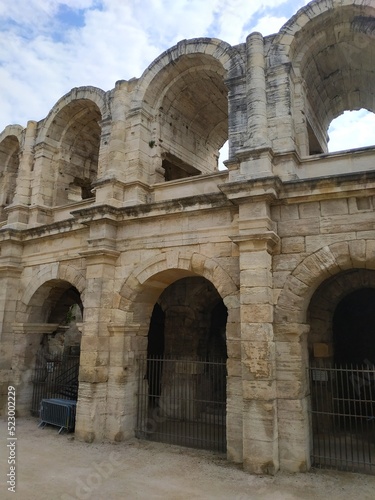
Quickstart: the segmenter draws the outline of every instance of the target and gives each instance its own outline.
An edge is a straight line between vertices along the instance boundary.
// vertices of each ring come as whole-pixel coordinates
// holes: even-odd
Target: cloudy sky
[[[93,85],[106,91],[112,89],[117,80],[139,77],[148,65],[165,50],[176,44],[179,40],[200,37],[216,37],[233,45],[244,42],[250,32],[259,31],[264,35],[275,33],[298,9],[307,4],[307,0],[63,0],[0,0],[0,132],[6,125],[17,123],[25,127],[28,120],[39,120],[45,117],[58,99],[74,87]],[[348,140],[354,141],[353,146],[365,146],[375,125],[372,115],[362,114],[360,122],[351,114],[344,118],[344,125],[337,125],[335,130],[331,130],[331,151],[350,147]]]

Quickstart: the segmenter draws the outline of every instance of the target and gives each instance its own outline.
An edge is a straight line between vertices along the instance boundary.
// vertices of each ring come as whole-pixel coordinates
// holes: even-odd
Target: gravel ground
[[[375,476],[327,471],[293,474],[279,473],[275,476],[253,476],[241,470],[241,468],[227,462],[224,457],[208,452],[143,441],[133,440],[117,444],[103,443],[88,444],[76,441],[72,434],[58,434],[58,428],[49,426],[40,430],[37,419],[17,419],[16,428],[16,493],[9,492],[7,482],[10,466],[7,462],[11,453],[4,420],[0,421],[1,438],[0,468],[1,474],[0,499],[47,500],[91,499],[95,500],[134,499],[192,500],[196,499],[271,500],[323,499],[336,500],[362,500],[375,498]]]

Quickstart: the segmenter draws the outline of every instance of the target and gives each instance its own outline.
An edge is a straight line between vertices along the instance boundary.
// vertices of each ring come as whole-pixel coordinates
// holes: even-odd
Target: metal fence
[[[42,399],[58,398],[69,400],[77,400],[78,390],[79,355],[63,355],[51,357],[47,355],[45,351],[42,349],[37,353],[35,366],[32,379],[33,390],[31,414],[35,416],[39,416],[40,406]]]
[[[226,361],[220,360],[215,361],[162,358],[138,358],[139,373],[138,388],[138,409],[136,431],[136,436],[141,439],[146,439],[184,446],[226,452]]]
[[[317,467],[375,474],[375,366],[370,363],[359,366],[310,366],[309,371],[311,394],[311,410],[313,437],[312,465]]]

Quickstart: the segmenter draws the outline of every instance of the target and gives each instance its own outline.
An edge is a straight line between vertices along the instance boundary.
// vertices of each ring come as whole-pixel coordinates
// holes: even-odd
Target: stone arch
[[[23,137],[24,129],[21,125],[9,125],[5,127],[5,128],[0,134],[0,144],[9,136],[14,136],[18,141],[20,145],[21,145],[23,141]]]
[[[148,260],[136,269],[132,273],[121,288],[119,296],[119,309],[123,311],[134,313],[134,321],[138,321],[137,314],[137,304],[146,302],[153,305],[159,295],[166,287],[177,279],[190,276],[202,276],[212,283],[215,287],[225,303],[232,301],[231,297],[236,296],[238,292],[238,286],[232,278],[215,260],[198,253],[177,252],[172,251],[159,254],[153,258]]]
[[[11,126],[7,126],[0,135],[0,178],[1,182],[0,201],[0,221],[6,218],[2,211],[4,207],[12,204],[14,195],[16,190],[16,186],[19,168],[21,145],[23,141],[23,128],[18,125],[13,125]]]
[[[36,160],[35,171],[40,179],[40,184],[34,188],[34,192],[40,190],[39,201],[48,206],[57,206],[94,197],[93,186],[98,177],[100,152],[103,120],[108,121],[109,113],[106,95],[103,91],[94,87],[83,87],[74,89],[59,100],[44,121],[36,140],[35,155]]]
[[[283,26],[272,42],[271,60],[274,65],[291,65],[292,69],[291,77],[299,88],[297,100],[301,99],[301,103],[296,103],[295,118],[300,135],[298,142],[303,154],[327,153],[328,139],[327,131],[332,120],[348,110],[358,110],[362,108],[374,112],[374,92],[375,78],[373,74],[371,61],[375,43],[375,35],[373,27],[373,20],[375,16],[375,7],[362,0],[334,0],[330,2],[320,1],[311,2],[299,11]]]
[[[133,109],[142,110],[144,123],[148,123],[144,141],[152,145],[149,157],[144,159],[150,166],[151,182],[168,181],[218,170],[219,151],[228,139],[228,90],[225,82],[227,78],[243,73],[244,65],[237,50],[224,42],[214,39],[202,39],[184,40],[164,53],[149,66],[139,80],[132,105]]]
[[[93,103],[98,109],[102,118],[102,119],[109,118],[110,111],[105,92],[97,87],[89,86],[74,88],[58,100],[44,120],[43,124],[37,137],[36,144],[47,141],[51,134],[52,129],[57,116],[66,106],[75,101],[88,101]]]
[[[350,269],[357,268],[375,269],[375,248],[373,240],[355,240],[334,243],[326,246],[305,258],[296,268],[287,279],[279,297],[275,310],[275,322],[278,324],[305,324],[307,319],[307,311],[311,298],[318,287],[327,279],[334,276],[339,273]]]
[[[218,39],[208,38],[197,38],[199,39],[184,40],[180,42],[160,55],[144,72],[139,81],[135,101],[140,105],[142,101],[145,101],[150,90],[152,82],[156,83],[155,78],[162,74],[164,70],[173,68],[182,56],[190,56],[191,58],[195,56],[202,57],[201,62],[207,61],[211,60],[211,65],[216,61],[223,69],[223,73],[227,76],[238,76],[244,72],[244,62],[238,50],[227,43]],[[176,77],[178,70],[172,72],[169,76],[169,81],[171,81]],[[149,104],[151,108],[158,99],[157,95]]]
[[[61,264],[55,263],[47,266],[45,265],[35,270],[29,282],[22,295],[19,306],[18,321],[24,323],[29,322],[31,317],[35,323],[37,318],[39,323],[47,320],[46,315],[48,311],[43,310],[43,301],[49,294],[54,287],[62,290],[66,289],[70,286],[74,287],[79,293],[83,304],[84,303],[85,287],[86,286],[85,277],[81,270],[69,264]]]
[[[313,344],[320,343],[328,345],[334,345],[334,317],[338,306],[356,292],[372,290],[375,294],[375,269],[361,268],[354,267],[338,274],[332,278],[325,281],[315,292],[309,304],[308,317],[310,328],[308,345],[309,349],[310,359],[314,356]],[[336,348],[335,347],[323,354],[328,357],[336,356]],[[368,321],[368,317],[364,316],[363,322]]]
[[[274,322],[274,335],[276,346],[276,352],[283,354],[276,357],[276,367],[278,391],[280,395],[278,402],[279,412],[278,416],[280,445],[284,451],[280,461],[282,467],[289,468],[289,457],[299,455],[303,464],[300,469],[310,467],[311,428],[308,410],[309,406],[310,388],[308,374],[309,359],[308,354],[308,339],[310,328],[308,313],[312,297],[323,283],[355,268],[360,269],[375,269],[375,246],[373,240],[364,240],[342,241],[325,246],[303,259],[300,263],[288,277],[282,289],[275,307]],[[294,422],[292,432],[290,422]]]

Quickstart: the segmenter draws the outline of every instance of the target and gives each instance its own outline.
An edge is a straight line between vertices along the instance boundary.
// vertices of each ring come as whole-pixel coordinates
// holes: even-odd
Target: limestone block
[[[294,221],[299,219],[299,214],[298,205],[285,205],[287,206],[282,206],[280,207],[281,215],[281,221],[289,221],[293,220]]]
[[[282,221],[278,223],[278,235],[282,238],[284,237],[299,236],[318,235],[320,232],[320,220],[317,216],[316,218],[309,218],[294,220],[292,224],[288,221]]]
[[[268,304],[245,304],[241,306],[241,321],[245,323],[271,323],[273,319],[273,309],[272,305]]]
[[[81,364],[79,374],[79,383],[84,382],[91,384],[98,384],[102,383],[107,382],[108,378],[108,368],[105,366],[85,365]]]
[[[257,287],[258,286],[272,287],[272,278],[268,269],[254,269],[252,270],[246,270],[241,272],[241,286]]]
[[[326,216],[339,215],[348,214],[348,203],[347,199],[335,199],[331,200],[327,200],[321,201],[321,214],[323,217]]]
[[[242,368],[240,359],[232,358],[230,356],[227,360],[227,365],[226,363],[228,377],[241,377],[242,373]]]
[[[254,342],[269,342],[273,340],[273,325],[269,323],[243,323],[241,330],[241,338],[243,341]]]
[[[273,295],[271,289],[267,287],[253,287],[251,288],[246,288],[242,289],[240,297],[242,305],[259,304],[272,304],[272,299]]]
[[[269,400],[274,400],[276,397],[276,380],[243,380],[243,395],[244,401],[249,400],[258,400],[262,401]]]
[[[304,252],[305,250],[305,239],[302,235],[297,237],[286,237],[282,239],[281,243],[281,247],[282,253],[286,254],[291,253],[297,253]]]

